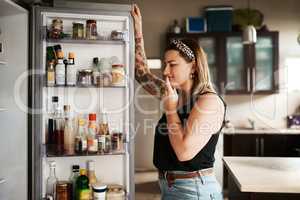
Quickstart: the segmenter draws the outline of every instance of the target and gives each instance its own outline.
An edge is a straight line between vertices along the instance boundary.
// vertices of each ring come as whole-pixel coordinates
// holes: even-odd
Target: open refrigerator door
[[[50,172],[49,164],[55,163],[56,176],[57,180],[55,188],[54,199],[61,191],[58,185],[64,181],[69,181],[73,165],[79,165],[81,169],[87,169],[87,163],[93,160],[97,182],[108,187],[106,194],[108,198],[110,187],[124,193],[124,199],[134,199],[133,133],[133,76],[133,39],[130,17],[130,6],[126,6],[120,11],[110,6],[110,11],[98,9],[90,10],[59,8],[50,8],[34,7],[32,19],[33,23],[32,40],[32,78],[30,82],[30,90],[32,94],[31,104],[32,108],[31,123],[33,151],[31,162],[32,199],[41,199],[47,196],[48,179]],[[72,128],[67,128],[67,124],[71,124]],[[75,199],[74,195],[69,199]],[[93,190],[91,185],[91,194]]]

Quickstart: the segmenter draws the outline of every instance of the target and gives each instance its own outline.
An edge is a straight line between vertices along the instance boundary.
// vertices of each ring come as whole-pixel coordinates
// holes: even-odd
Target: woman
[[[164,57],[164,62],[165,68],[163,74],[166,81],[162,80],[151,74],[147,66],[143,40],[142,27],[142,20],[140,11],[137,5],[133,5],[131,13],[134,22],[136,55],[135,62],[136,80],[151,94],[156,96],[162,100],[164,109],[164,113],[158,123],[156,128],[154,150],[154,165],[158,168],[159,174],[159,183],[163,200],[196,200],[222,199],[221,189],[216,180],[213,173],[214,154],[219,134],[223,126],[226,104],[215,92],[210,81],[206,56],[204,52],[195,41],[189,39],[181,40],[173,40],[167,48]]]

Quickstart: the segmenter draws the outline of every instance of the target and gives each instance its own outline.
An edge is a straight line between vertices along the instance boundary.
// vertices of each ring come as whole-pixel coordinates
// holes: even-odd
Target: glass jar
[[[122,64],[116,64],[112,65],[112,73],[111,71],[112,77],[112,85],[115,86],[124,86],[125,84],[125,74],[124,65]]]
[[[111,32],[111,39],[114,40],[124,40],[125,38],[125,33],[121,31],[119,31],[115,30]]]
[[[91,39],[93,40],[97,39],[97,25],[96,20],[87,20],[86,23],[86,37],[87,39]]]
[[[84,38],[84,24],[80,23],[75,23],[74,21],[73,26],[73,38],[76,39],[80,39]]]
[[[92,84],[92,70],[86,69],[82,70],[79,70],[78,73],[78,85],[85,87],[93,85]]]
[[[56,18],[52,20],[52,28],[50,34],[50,38],[57,39],[62,38],[63,32],[63,21],[61,19],[57,18]]]
[[[123,151],[123,134],[117,131],[113,131],[111,141],[112,151],[115,152],[119,152]]]
[[[70,200],[71,198],[71,188],[72,188],[70,183],[66,181],[58,181],[56,185],[56,200]]]

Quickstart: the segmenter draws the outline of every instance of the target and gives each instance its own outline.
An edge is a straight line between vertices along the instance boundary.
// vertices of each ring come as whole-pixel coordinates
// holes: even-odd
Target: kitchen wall
[[[258,127],[281,128],[286,126],[286,116],[293,113],[296,107],[300,105],[300,92],[288,92],[286,86],[287,75],[285,62],[288,57],[300,57],[300,45],[296,42],[297,35],[300,31],[300,14],[299,10],[300,4],[300,0],[287,0],[283,1],[279,0],[250,0],[250,6],[261,11],[264,15],[264,22],[270,30],[276,30],[280,32],[279,36],[280,76],[278,81],[280,85],[280,93],[272,95],[244,95],[224,96],[228,106],[228,113],[227,118],[231,120],[236,126],[248,126],[247,118],[251,118],[256,121]],[[143,17],[143,25],[146,51],[148,58],[161,58],[165,44],[166,33],[168,26],[172,24],[174,19],[178,19],[182,25],[186,16],[197,16],[203,14],[203,7],[215,5],[231,5],[235,8],[243,8],[247,7],[247,0],[203,0],[199,1],[191,0],[136,0],[135,2],[140,6]],[[153,168],[152,162],[153,138],[154,126],[159,117],[159,112],[154,112],[146,114],[140,109],[136,109],[136,124],[138,128],[136,138],[136,168]],[[138,105],[146,110],[154,110],[159,108],[159,101],[146,96],[140,98],[148,98],[142,101],[138,101]],[[105,1],[97,0],[93,2],[130,3],[134,1],[116,0],[107,0]],[[144,95],[144,91],[138,90],[137,94]]]

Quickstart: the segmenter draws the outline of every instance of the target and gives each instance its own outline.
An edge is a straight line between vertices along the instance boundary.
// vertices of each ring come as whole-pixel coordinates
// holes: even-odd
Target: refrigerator
[[[31,26],[30,33],[30,53],[29,90],[29,136],[28,140],[29,162],[28,180],[29,194],[29,200],[45,199],[47,177],[49,176],[49,162],[56,161],[56,175],[59,180],[68,180],[71,173],[71,165],[78,164],[82,168],[86,168],[87,161],[91,160],[95,161],[96,177],[104,184],[117,184],[122,186],[126,193],[125,199],[134,199],[134,115],[133,108],[134,86],[134,40],[132,23],[130,13],[131,5],[106,4],[54,1],[54,7],[33,6],[30,15]],[[53,96],[58,96],[61,109],[63,105],[70,105],[74,117],[80,115],[86,118],[88,113],[97,113],[97,121],[101,112],[106,110],[110,132],[117,130],[123,133],[123,151],[116,153],[112,152],[94,155],[63,155],[50,154],[47,148],[48,120],[51,112]],[[115,62],[124,64],[124,81],[123,85],[114,86],[110,85],[102,86],[87,85],[74,87],[62,86],[47,87],[47,47],[60,46],[66,57],[68,52],[75,52],[75,62],[77,70],[89,69],[93,64],[93,58],[109,58],[111,63]],[[97,37],[92,39],[81,38],[73,39],[73,23],[83,23],[86,30],[87,20],[96,20]],[[56,39],[49,35],[55,19],[61,20],[63,24],[63,36]],[[122,33],[113,39],[112,32]]]
[[[28,68],[28,47],[29,43],[28,38],[28,32],[29,28],[28,21],[29,12],[22,7],[8,0],[0,0],[0,133],[1,137],[0,142],[0,200],[7,200],[27,199],[27,162],[28,154],[27,149],[28,145],[27,116],[27,106],[28,102],[27,81],[24,77]]]

